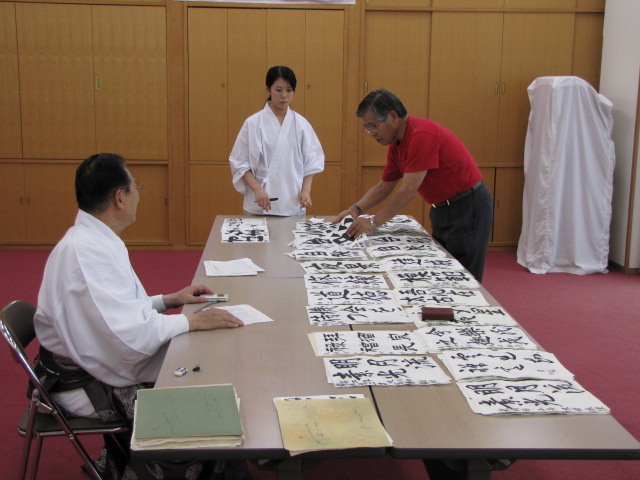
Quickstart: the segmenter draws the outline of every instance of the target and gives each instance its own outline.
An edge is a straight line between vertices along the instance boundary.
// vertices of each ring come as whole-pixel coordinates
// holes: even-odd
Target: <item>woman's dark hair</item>
[[[291,86],[292,89],[295,93],[297,82],[295,74],[291,68],[284,66],[272,66],[268,71],[266,77],[266,85],[269,90],[277,79],[281,78],[288,82]],[[270,95],[268,100],[272,100]]]
[[[76,197],[79,209],[92,214],[101,213],[107,209],[113,193],[118,189],[130,189],[131,178],[126,168],[126,161],[121,155],[107,153],[93,155],[82,162],[76,172],[75,183]]]
[[[366,113],[367,111],[371,110],[376,120],[381,122],[385,120],[389,112],[395,111],[400,118],[406,117],[407,111],[403,104],[397,96],[390,92],[384,89],[379,89],[370,93],[363,99],[358,107],[356,114],[357,118],[362,118]]]

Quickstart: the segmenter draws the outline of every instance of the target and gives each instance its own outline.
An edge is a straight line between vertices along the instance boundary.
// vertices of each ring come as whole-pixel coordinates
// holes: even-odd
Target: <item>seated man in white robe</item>
[[[36,364],[36,370],[61,406],[73,416],[99,416],[107,422],[117,417],[133,419],[133,399],[138,389],[151,387],[156,380],[170,339],[179,334],[194,330],[207,330],[242,326],[243,322],[224,310],[212,308],[187,315],[181,314],[165,315],[160,312],[189,303],[207,302],[201,295],[214,293],[204,285],[188,286],[177,292],[166,295],[148,296],[132,267],[126,246],[118,235],[135,221],[141,186],[134,181],[121,156],[113,154],[98,154],[88,158],[77,168],[75,184],[79,209],[75,223],[53,250],[47,262],[38,298],[35,327],[41,348]],[[114,458],[110,451],[115,450],[108,443],[98,466],[111,478],[151,478],[148,465],[141,462],[135,465],[127,458]],[[190,462],[192,471],[203,468],[198,462]],[[161,478],[179,478],[165,472]],[[121,441],[128,453],[128,438]]]

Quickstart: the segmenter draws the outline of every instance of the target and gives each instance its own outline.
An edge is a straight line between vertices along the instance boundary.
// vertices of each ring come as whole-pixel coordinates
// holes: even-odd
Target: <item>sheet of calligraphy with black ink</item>
[[[389,279],[396,288],[409,288],[413,287],[424,288],[434,287],[445,288],[474,289],[479,289],[481,284],[470,274],[461,270],[446,270],[432,269],[430,270],[425,270],[406,272],[389,273]]]
[[[399,356],[357,356],[333,358],[328,356],[323,359],[329,383],[333,383],[337,387],[376,386],[423,385],[432,385],[447,384],[451,382],[450,378],[434,360],[427,356]]]
[[[426,235],[385,235],[371,236],[367,239],[366,246],[370,247],[382,245],[435,245],[436,243],[430,235],[424,234]]]
[[[383,272],[383,269],[379,262],[373,261],[346,261],[324,261],[302,262],[300,264],[307,274],[334,273],[378,273]]]
[[[331,326],[361,324],[383,324],[406,323],[412,323],[412,321],[402,308],[394,302],[377,305],[315,305],[306,307],[309,320],[312,325],[319,326]]]
[[[433,243],[422,243],[418,244],[399,244],[401,245],[385,244],[366,247],[366,251],[373,259],[393,256],[417,256],[440,257],[447,257],[446,252]]]
[[[250,243],[269,242],[269,235],[266,218],[226,218],[221,228],[222,243]]]
[[[476,350],[462,350],[448,351],[438,354],[438,357],[448,370],[452,377],[457,381],[468,381],[501,379],[510,380],[535,379],[574,380],[574,375],[564,367],[552,353],[535,350],[497,350],[480,349]]]
[[[367,260],[369,259],[364,251],[359,249],[337,248],[329,248],[319,247],[315,249],[307,249],[295,250],[292,252],[284,253],[299,261],[328,260],[339,260],[343,259],[356,260]]]
[[[359,305],[376,304],[396,302],[391,290],[385,289],[338,288],[324,288],[322,289],[307,289],[308,305],[325,305],[342,304]]]
[[[438,258],[426,257],[404,256],[399,256],[395,257],[386,257],[379,260],[385,271],[390,273],[417,270],[444,269],[447,270],[465,270],[460,262],[452,258]]]
[[[521,349],[534,350],[538,347],[525,333],[521,328],[517,327],[489,325],[491,326],[437,326],[421,328],[415,331],[425,339],[429,352],[464,349]]]
[[[406,309],[407,314],[409,314],[418,328],[439,325],[450,325],[461,326],[466,325],[470,326],[479,325],[492,325],[517,326],[517,321],[501,307],[495,306],[482,307],[466,306],[453,306],[454,316],[455,322],[435,320],[422,320],[421,310],[422,306],[414,306]]]
[[[534,380],[514,381],[496,380],[483,382],[457,382],[458,386],[474,412],[485,415],[516,414],[606,414],[610,413],[610,409],[575,381],[561,380]]]
[[[382,289],[390,289],[382,274],[350,274],[337,273],[333,274],[308,274],[304,275],[306,289],[327,288],[359,288]]]
[[[392,290],[396,299],[400,305],[407,307],[414,306],[428,306],[435,307],[461,305],[474,306],[488,306],[489,304],[483,295],[479,290],[468,290],[448,288],[404,288]]]
[[[370,355],[415,355],[428,353],[426,344],[415,333],[408,331],[342,331],[338,332],[317,332],[309,334],[314,346],[314,350],[318,356]]]

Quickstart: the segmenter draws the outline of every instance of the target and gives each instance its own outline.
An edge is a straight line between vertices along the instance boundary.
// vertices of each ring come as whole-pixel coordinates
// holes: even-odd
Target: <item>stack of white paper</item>
[[[205,272],[207,276],[239,276],[254,275],[265,270],[258,266],[248,258],[227,261],[204,261]]]

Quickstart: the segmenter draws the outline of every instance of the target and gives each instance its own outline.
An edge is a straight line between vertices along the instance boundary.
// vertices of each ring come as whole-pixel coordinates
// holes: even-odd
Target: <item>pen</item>
[[[218,302],[209,302],[195,311],[194,313],[196,313],[206,309],[206,308],[210,307],[216,303]]]
[[[278,197],[274,197],[276,198],[269,198],[269,201],[277,201],[278,199]],[[254,201],[254,203],[257,203],[257,201]]]

